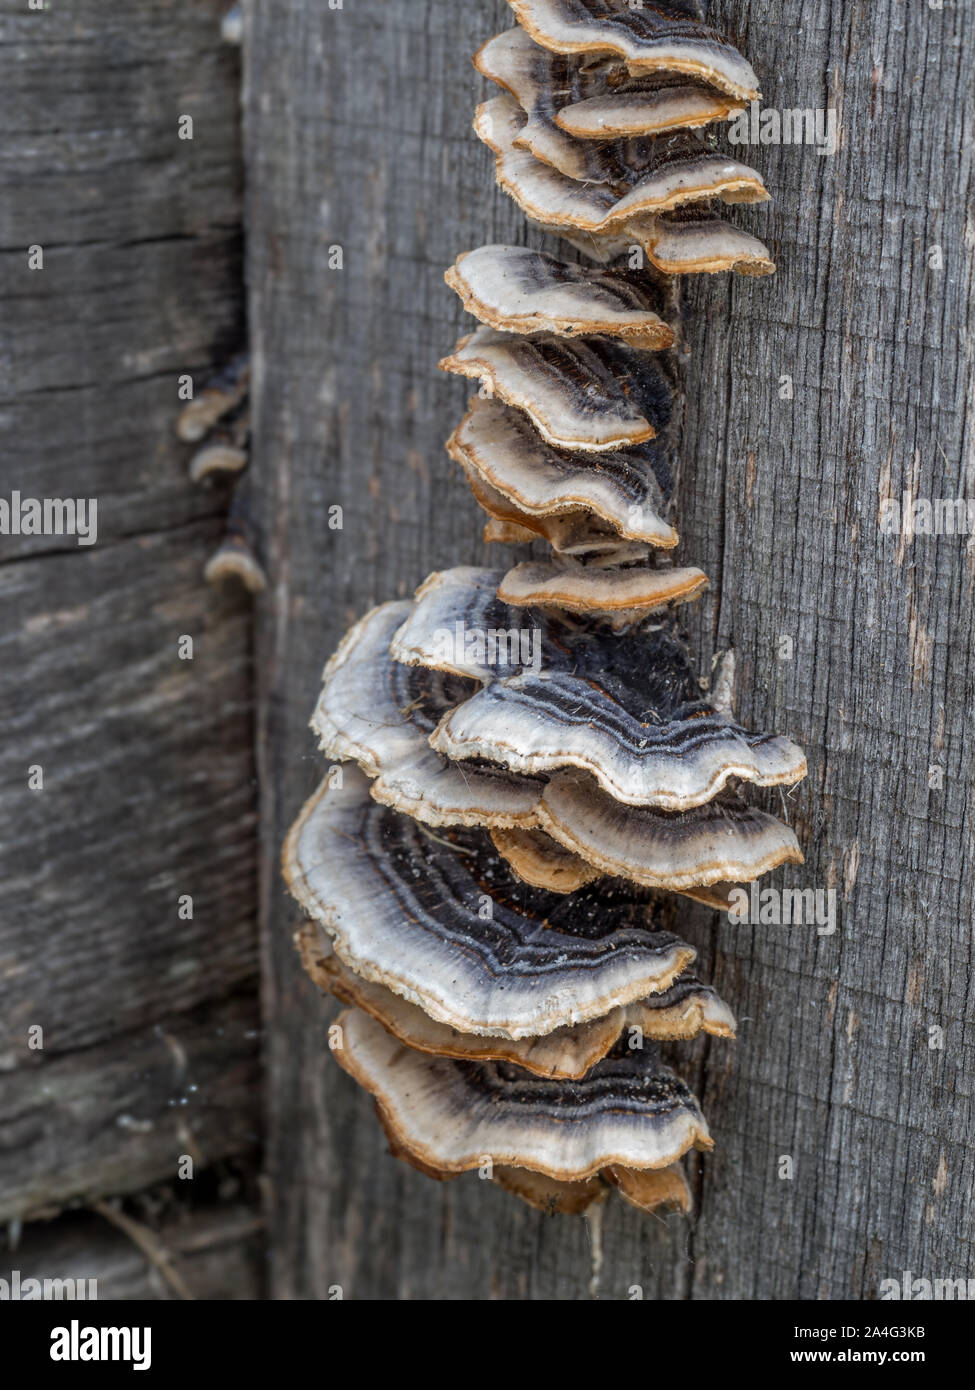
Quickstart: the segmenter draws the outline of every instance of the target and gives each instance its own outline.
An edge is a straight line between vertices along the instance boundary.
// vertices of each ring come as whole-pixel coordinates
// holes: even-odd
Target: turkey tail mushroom
[[[613,0],[509,0],[518,25],[481,45],[474,66],[503,91],[478,106],[473,128],[494,153],[497,182],[539,227],[588,257],[584,266],[547,251],[491,244],[461,253],[444,277],[477,325],[439,365],[481,388],[446,445],[487,517],[485,539],[551,547],[509,568],[456,567],[431,574],[411,599],[376,606],[351,628],[326,666],[311,723],[324,755],[337,763],[301,812],[283,847],[283,874],[306,919],[295,939],[310,978],[346,1006],[328,1035],[335,1060],[374,1099],[393,1154],[440,1181],[475,1168],[544,1213],[583,1213],[615,1190],[635,1209],[690,1211],[682,1155],[713,1144],[695,1096],[657,1055],[657,1046],[698,1037],[735,1038],[735,1016],[711,986],[690,971],[697,952],[681,936],[695,903],[727,911],[738,887],[803,856],[792,828],[746,799],[746,788],[788,786],[806,775],[805,755],[787,737],[746,727],[733,716],[734,662],[716,668],[712,689],[699,679],[674,616],[708,584],[702,570],[669,561],[679,539],[673,509],[683,397],[677,354],[681,274],[731,271],[759,277],[775,270],[764,244],[714,213],[714,204],[767,202],[763,177],[692,132],[730,120],[758,95],[751,65],[687,3],[660,8]],[[196,440],[233,407],[234,383],[199,404],[185,426]]]
[[[667,989],[624,1007],[617,1007],[592,1022],[561,1027],[545,1035],[514,1040],[498,1035],[468,1035],[439,1021],[383,985],[365,980],[341,962],[321,925],[309,922],[296,935],[296,944],[307,972],[321,989],[371,1015],[404,1044],[418,1051],[457,1059],[509,1061],[538,1076],[580,1079],[633,1028],[656,1040],[690,1039],[702,1032],[723,1037],[735,1037],[735,1016],[713,989],[686,971]]]
[[[225,535],[204,569],[204,576],[208,583],[219,584],[229,580],[242,584],[247,591],[256,595],[266,588],[266,577],[260,562],[250,512],[246,475],[250,445],[250,355],[244,351],[231,359],[180,412],[176,422],[176,433],[182,441],[199,445],[189,462],[188,470],[191,481],[198,485],[224,474],[238,478],[230,498]],[[240,11],[236,7],[227,18],[235,14],[240,22]]]
[[[352,629],[325,670],[323,687],[311,721],[325,755],[356,762],[369,779],[373,799],[430,826],[482,826],[492,831],[495,847],[526,881],[553,889],[577,887],[598,873],[699,896],[701,890],[726,882],[748,882],[784,862],[802,862],[794,832],[781,822],[729,795],[678,814],[614,800],[590,773],[569,766],[542,774],[513,771],[496,759],[473,758],[460,764],[435,752],[431,745],[446,717],[461,709],[479,690],[476,680],[422,663],[422,645],[417,664],[402,664],[391,653],[391,643],[415,641],[414,605],[405,600],[375,608]],[[432,641],[425,653],[430,663],[455,659],[455,652],[439,653]],[[449,576],[434,576],[423,589],[435,596]],[[557,652],[563,629],[553,625],[548,640]],[[479,575],[490,594],[494,576],[467,570],[466,576]],[[666,686],[674,677],[674,665],[656,675]],[[681,656],[679,647],[668,645],[663,649],[672,662]],[[650,658],[653,647],[645,640],[642,658]],[[597,730],[589,729],[589,741],[597,749]],[[457,627],[440,629],[440,636],[453,636]],[[630,656],[640,671],[638,646]],[[544,663],[546,647],[539,643],[539,661]],[[506,650],[502,670],[512,671]],[[522,736],[532,737],[531,719]]]
[[[461,1062],[408,1049],[369,1015],[352,1008],[341,1014],[335,1025],[342,1044],[332,1052],[337,1061],[376,1101],[379,1115],[393,1143],[426,1166],[448,1176],[492,1164],[530,1170],[558,1182],[579,1183],[615,1167],[636,1172],[669,1168],[691,1149],[709,1150],[714,1146],[696,1099],[684,1083],[662,1064],[652,1048],[606,1057],[579,1080],[541,1078],[509,1062]]]

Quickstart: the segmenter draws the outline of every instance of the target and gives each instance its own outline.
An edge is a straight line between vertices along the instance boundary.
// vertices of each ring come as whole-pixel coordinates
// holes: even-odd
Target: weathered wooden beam
[[[10,1282],[14,1271],[18,1272],[21,1290],[27,1280],[72,1280],[88,1294],[93,1279],[99,1302],[123,1300],[145,1301],[168,1300],[185,1296],[198,1300],[253,1300],[263,1297],[263,1222],[253,1206],[241,1200],[186,1210],[168,1208],[160,1219],[150,1221],[139,1214],[137,1235],[144,1246],[103,1216],[84,1211],[67,1213],[51,1224],[36,1223],[24,1229],[16,1245],[0,1246],[0,1277]],[[58,1286],[50,1284],[52,1295]]]
[[[735,214],[774,244],[781,271],[769,282],[707,280],[689,290],[681,554],[712,574],[713,596],[689,625],[706,672],[714,648],[735,644],[742,713],[789,732],[810,751],[811,778],[787,804],[809,856],[790,882],[839,892],[839,929],[711,927],[702,915],[695,936],[722,992],[744,1018],[741,1042],[685,1053],[718,1142],[695,1176],[701,1214],[692,1225],[641,1219],[615,1205],[604,1215],[602,1296],[733,1298],[870,1297],[882,1278],[904,1270],[961,1273],[970,1266],[971,1194],[961,1147],[971,1126],[971,888],[969,715],[972,697],[971,571],[963,538],[885,540],[877,530],[881,499],[907,485],[934,497],[964,493],[968,450],[959,351],[971,301],[962,221],[968,172],[960,154],[972,111],[963,66],[973,38],[964,7],[803,5],[722,0],[710,12],[748,51],[772,107],[836,108],[841,144],[832,156],[789,145],[736,151],[765,171],[774,207]],[[276,869],[280,838],[322,769],[306,727],[322,662],[349,620],[377,601],[404,595],[434,567],[482,561],[479,514],[441,448],[467,393],[434,368],[464,322],[440,277],[459,252],[486,241],[526,241],[523,219],[492,185],[491,160],[468,131],[478,89],[467,56],[511,17],[506,6],[391,0],[380,8],[251,0],[245,91],[249,272],[257,402],[256,468],[272,584],[258,624],[259,742],[263,778],[261,909],[266,941],[273,1292],[320,1297],[338,1283],[350,1298],[585,1298],[590,1274],[585,1226],[524,1210],[474,1177],[438,1188],[387,1157],[369,1101],[327,1062],[323,1005],[301,977],[288,940],[294,919]],[[343,507],[343,530],[328,529],[328,506]],[[928,269],[933,244],[944,248],[943,270]],[[944,1049],[929,1047],[930,1026],[944,1029]],[[929,788],[930,766],[944,767],[944,786]]]
[[[759,285],[713,283],[694,287],[687,313],[691,388],[685,433],[691,472],[684,503],[684,548],[716,581],[700,644],[738,650],[740,710],[795,735],[809,754],[810,778],[787,801],[808,861],[782,881],[837,892],[837,931],[829,936],[798,927],[725,927],[715,940],[716,984],[750,1021],[733,1051],[711,1049],[702,1100],[715,1121],[718,1149],[705,1166],[693,1288],[697,1296],[871,1298],[887,1276],[961,1274],[972,1266],[973,1196],[966,1148],[973,1121],[973,902],[971,709],[974,678],[971,536],[885,536],[880,525],[885,499],[973,497],[971,409],[963,344],[972,327],[972,264],[964,217],[971,198],[972,13],[964,7],[815,4],[793,14],[770,0],[745,7],[725,0],[718,8],[757,58],[767,105],[836,110],[840,129],[838,152],[820,156],[812,146],[771,145],[739,151],[762,166],[775,199],[768,222],[780,271]],[[793,1159],[793,1179],[778,1176],[785,1155]]]
[[[220,40],[221,0],[135,0],[121,8],[82,0],[41,10],[7,4],[0,26],[0,74],[7,112],[0,179],[0,497],[95,499],[96,543],[80,547],[72,535],[0,535],[0,1114],[0,1205],[8,1217],[73,1199],[129,1191],[172,1172],[184,1128],[204,1161],[254,1145],[255,1064],[254,789],[252,744],[249,605],[236,594],[207,589],[201,571],[222,533],[226,492],[192,486],[173,426],[180,373],[201,381],[240,341],[242,326],[238,56]],[[192,139],[180,139],[180,121],[192,116]]]
[[[137,1191],[157,1181],[177,1178],[190,1184],[209,1163],[257,1149],[259,1102],[258,1026],[256,1002],[250,994],[218,1002],[208,1001],[194,1011],[165,1019],[95,1046],[52,1057],[35,1053],[35,1065],[24,1065],[4,1075],[0,1093],[0,1154],[0,1221],[36,1217],[72,1202]]]
[[[238,114],[238,54],[220,40],[221,0],[134,0],[122,8],[81,0],[39,11],[11,4],[2,18],[0,53],[6,108],[6,142],[0,165],[0,289],[5,365],[0,377],[0,429],[4,437],[4,495],[96,497],[100,540],[170,527],[217,510],[213,489],[189,487],[185,474],[187,451],[172,435],[179,375],[205,376],[243,337],[241,278],[241,178]],[[0,537],[0,561],[60,545],[58,537]],[[180,117],[193,117],[192,139],[180,139]],[[30,269],[29,248],[41,247],[44,268]]]

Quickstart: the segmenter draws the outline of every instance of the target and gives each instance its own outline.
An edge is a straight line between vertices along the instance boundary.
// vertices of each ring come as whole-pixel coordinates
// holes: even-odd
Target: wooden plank
[[[241,181],[238,114],[239,54],[220,40],[221,0],[136,0],[122,8],[82,0],[36,12],[11,2],[0,19],[0,56],[5,98],[5,142],[0,157],[0,311],[3,321],[3,371],[0,375],[0,436],[10,441],[5,447],[3,495],[96,497],[101,540],[175,525],[225,506],[225,489],[192,488],[186,478],[187,449],[172,434],[180,373],[203,377],[233,351],[243,335],[241,279]],[[58,537],[0,537],[0,560],[64,545]],[[179,139],[179,116],[193,116],[193,139]],[[28,268],[28,248],[43,247],[43,269]]]
[[[39,1223],[25,1229],[18,1244],[0,1254],[0,1277],[9,1280],[14,1270],[18,1270],[22,1289],[26,1279],[83,1281],[86,1294],[95,1279],[98,1301],[151,1301],[178,1297],[171,1275],[193,1299],[252,1300],[263,1297],[262,1223],[253,1206],[242,1200],[187,1209],[167,1204],[161,1216],[135,1209],[141,1232],[146,1232],[163,1259],[151,1260],[131,1239],[102,1216],[81,1212],[67,1213],[49,1226]]]
[[[189,1126],[203,1160],[253,1147],[256,1129],[254,867],[255,795],[252,748],[249,604],[234,592],[216,593],[203,583],[202,568],[222,534],[226,491],[193,488],[173,428],[180,372],[204,378],[240,340],[242,326],[238,55],[219,40],[222,0],[134,0],[122,8],[81,0],[36,11],[6,3],[0,25],[0,70],[7,110],[0,166],[0,415],[2,496],[96,498],[98,543],[86,547],[65,536],[0,536],[0,711],[0,1086],[0,1194],[8,1216],[71,1199],[129,1191],[172,1172],[181,1112],[167,1036],[185,1047]],[[182,114],[194,116],[194,140],[177,138]],[[43,269],[28,268],[31,245],[44,247]],[[43,768],[43,789],[30,788],[30,768]],[[180,658],[182,636],[193,638],[193,660]],[[183,894],[193,896],[192,918],[178,911]]]
[[[74,1201],[137,1191],[155,1182],[179,1177],[191,1184],[210,1163],[255,1149],[258,1142],[259,1034],[256,999],[248,993],[150,1024],[96,1046],[53,1056],[35,1052],[33,1065],[22,1065],[4,1076],[0,1094],[0,1220],[35,1217]]]
[[[719,1147],[694,1176],[701,1210],[694,1225],[641,1219],[616,1204],[604,1216],[602,1297],[725,1298],[871,1297],[884,1277],[961,1274],[971,1267],[971,1188],[964,1146],[972,1119],[970,754],[964,740],[972,689],[971,570],[963,538],[919,539],[905,548],[878,533],[880,499],[909,484],[923,496],[963,495],[969,446],[959,349],[968,319],[970,265],[962,225],[968,169],[960,153],[971,116],[963,67],[973,36],[965,7],[850,6],[818,0],[796,12],[774,0],[722,0],[712,14],[748,51],[773,105],[838,108],[844,133],[837,155],[788,146],[737,151],[766,171],[774,208],[734,214],[773,241],[781,271],[771,282],[706,280],[689,291],[682,555],[710,572],[715,590],[691,626],[706,671],[714,648],[735,644],[742,714],[788,731],[809,749],[811,777],[788,803],[809,859],[790,881],[840,891],[840,930],[715,928],[699,913],[695,940],[744,1022],[741,1042],[685,1052],[687,1071],[700,1087]],[[472,1177],[439,1188],[388,1158],[369,1102],[325,1059],[323,1006],[300,976],[288,939],[294,918],[276,869],[280,838],[321,770],[306,726],[322,662],[350,618],[446,564],[482,561],[479,515],[441,449],[466,395],[434,367],[463,325],[441,273],[462,249],[527,236],[518,212],[492,188],[490,159],[467,129],[478,89],[467,56],[510,17],[506,7],[391,0],[381,8],[252,0],[245,86],[245,148],[249,177],[249,275],[258,418],[256,462],[272,584],[259,621],[259,744],[262,761],[262,891],[269,1040],[273,1288],[276,1295],[399,1298],[586,1298],[590,1267],[584,1224],[533,1214]],[[344,506],[344,531],[326,529],[328,505]],[[945,270],[928,271],[928,246],[944,246]],[[928,790],[929,765],[945,767],[944,788]],[[929,1026],[945,1029],[944,1050],[928,1049]],[[793,638],[792,660],[778,660],[778,637]],[[343,247],[344,270],[329,270],[328,250]],[[781,1155],[795,1160],[792,1180],[778,1177]],[[792,400],[779,398],[783,376],[796,384]]]
[[[46,1053],[86,1047],[234,990],[255,976],[253,848],[254,820],[246,650],[250,614],[238,596],[216,594],[200,580],[200,566],[220,535],[219,520],[72,554],[52,555],[0,567],[6,731],[0,763],[4,821],[0,865],[0,956],[5,980],[2,1053],[19,1065],[29,1059],[29,1028],[43,1026]],[[194,638],[194,658],[181,661],[177,647],[182,635]],[[42,768],[43,789],[30,789],[31,767]],[[192,896],[192,918],[181,917],[180,898]]]
[[[843,132],[835,157],[788,145],[744,151],[764,169],[776,199],[769,221],[780,273],[765,283],[698,286],[687,309],[692,371],[705,400],[687,413],[687,452],[695,471],[684,505],[684,546],[717,581],[701,644],[737,647],[742,713],[791,731],[808,751],[811,776],[789,803],[808,862],[786,881],[838,890],[838,930],[832,937],[794,928],[725,927],[716,938],[716,984],[752,1021],[732,1054],[712,1048],[702,1098],[717,1122],[718,1151],[706,1165],[693,1286],[697,1296],[872,1298],[885,1277],[959,1275],[972,1268],[972,1190],[967,1148],[972,1123],[973,993],[970,715],[973,683],[972,570],[966,536],[884,537],[878,523],[883,498],[972,496],[971,435],[963,344],[972,324],[971,258],[963,226],[972,173],[964,148],[973,117],[968,69],[973,15],[963,7],[816,4],[795,15],[770,0],[749,7],[721,4],[723,16],[741,15],[745,39],[776,105],[837,108]],[[794,1179],[778,1178],[779,1155],[794,1159]],[[928,268],[933,246],[943,247],[944,270]],[[792,660],[778,659],[780,637],[793,639]],[[928,1047],[932,1027],[944,1030],[944,1049]],[[931,767],[943,769],[944,787],[928,787]],[[794,399],[779,398],[784,375],[794,381]]]

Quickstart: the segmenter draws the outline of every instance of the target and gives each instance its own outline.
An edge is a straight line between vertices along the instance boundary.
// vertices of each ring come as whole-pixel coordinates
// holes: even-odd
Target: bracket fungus
[[[461,567],[432,575],[418,590],[414,607],[390,644],[395,661],[440,669],[481,682],[481,688],[442,719],[430,738],[431,746],[452,759],[484,758],[516,772],[539,773],[574,767],[590,772],[610,796],[624,803],[681,812],[709,801],[733,778],[768,786],[795,783],[806,774],[803,752],[787,738],[748,730],[704,699],[685,649],[666,623],[628,629],[618,634],[534,609],[520,610],[521,623],[531,626],[532,648],[498,639],[504,632],[505,605],[497,596],[499,571]],[[457,634],[485,634],[469,643],[453,640]]]
[[[294,823],[282,853],[285,877],[306,918],[295,939],[310,977],[346,1007],[329,1032],[334,1058],[374,1099],[393,1154],[438,1180],[486,1165],[498,1185],[546,1213],[584,1213],[614,1190],[638,1210],[691,1209],[682,1156],[713,1144],[695,1096],[657,1055],[657,1046],[700,1036],[735,1037],[735,1016],[710,985],[690,971],[697,952],[681,937],[693,901],[724,911],[734,887],[803,857],[791,827],[746,799],[746,786],[781,787],[805,776],[805,756],[787,737],[746,728],[732,715],[733,660],[700,681],[673,611],[699,595],[708,581],[701,569],[669,563],[678,539],[673,510],[682,396],[673,325],[679,320],[678,275],[732,270],[755,277],[775,270],[765,245],[715,213],[714,204],[767,200],[761,175],[688,132],[727,120],[758,94],[755,73],[736,48],[704,23],[694,2],[632,6],[625,0],[509,0],[519,25],[482,45],[474,65],[504,90],[477,108],[475,133],[495,151],[497,181],[539,227],[587,256],[586,266],[523,246],[487,245],[460,254],[444,279],[479,325],[439,365],[481,385],[446,446],[487,516],[484,539],[551,547],[507,569],[459,567],[430,574],[412,599],[382,604],[357,621],[327,664],[312,720],[323,754],[338,762]],[[223,395],[201,399],[184,427],[196,441],[244,399],[232,382]]]
[[[689,79],[669,71],[635,77],[620,58],[556,52],[537,43],[526,30],[516,25],[485,42],[474,56],[474,68],[515,97],[529,119],[518,143],[531,150],[535,131],[543,142],[550,124],[580,140],[621,142],[683,129],[693,129],[733,117],[746,108],[743,100],[720,91],[701,80]],[[632,143],[628,148],[639,161],[640,146]]]
[[[188,470],[191,481],[199,484],[214,476],[242,474],[248,465],[250,440],[250,356],[245,352],[237,355],[215,374],[181,411],[176,420],[176,433],[181,441],[201,445],[190,459]],[[243,480],[236,484],[231,498],[225,535],[221,543],[204,568],[204,576],[208,583],[220,583],[229,579],[239,582],[251,593],[260,593],[266,586],[266,578],[257,553],[245,486]]]
[[[591,182],[591,174],[577,178],[554,165],[556,143],[572,142],[572,138],[553,125],[547,163],[517,144],[525,123],[524,113],[514,98],[507,94],[489,99],[477,108],[473,130],[496,156],[496,181],[532,220],[554,227],[564,226],[596,234],[617,232],[641,216],[663,213],[687,204],[716,199],[728,203],[766,202],[769,196],[760,174],[751,167],[700,144],[696,139],[677,136],[658,136],[640,177],[623,184],[605,179]],[[584,149],[589,142],[578,142]]]
[[[589,774],[570,769],[547,775],[523,775],[479,758],[459,765],[431,749],[430,740],[445,716],[473,695],[477,684],[455,674],[395,661],[389,647],[412,613],[413,605],[406,601],[381,605],[355,625],[329,663],[311,722],[324,753],[331,758],[355,761],[370,779],[372,799],[432,826],[483,826],[494,832],[494,845],[524,879],[556,890],[577,887],[599,873],[687,893],[727,882],[747,882],[783,863],[802,859],[793,832],[774,817],[725,797],[682,815],[627,805],[611,798]]]
[[[495,1167],[492,1175],[497,1184],[547,1215],[582,1214],[605,1199],[614,1187],[629,1205],[648,1212],[672,1210],[688,1213],[692,1205],[691,1193],[681,1165],[676,1164],[666,1168],[636,1171],[615,1165],[606,1168],[597,1177],[573,1182],[560,1182],[525,1168]]]
[[[526,337],[482,327],[459,341],[452,354],[440,361],[443,370],[479,380],[491,394],[524,411],[543,438],[555,447],[593,452],[614,450],[651,439],[670,422],[674,386],[665,369],[654,355],[602,335],[579,339],[547,333]]]
[[[570,613],[589,614],[630,623],[673,604],[687,602],[700,596],[708,582],[706,575],[695,567],[652,566],[644,564],[606,567],[595,563],[587,565],[567,559],[560,561],[524,562],[513,567],[499,582],[497,592],[500,601],[516,606],[528,605]]]
[[[666,519],[672,488],[672,472],[665,448],[658,441],[598,455],[556,449],[541,438],[523,413],[492,398],[474,397],[464,418],[447,442],[448,454],[468,472],[512,502],[524,515],[550,518],[584,511],[623,537],[665,550],[675,547],[679,539],[675,527]]]
[[[307,972],[319,987],[342,1002],[367,1012],[398,1040],[420,1052],[468,1060],[509,1061],[538,1076],[580,1079],[633,1029],[654,1040],[688,1040],[702,1032],[721,1037],[735,1037],[736,1025],[732,1012],[714,990],[686,970],[667,990],[612,1010],[591,1022],[557,1028],[547,1034],[514,1040],[498,1035],[471,1035],[438,1021],[385,986],[363,979],[340,960],[321,926],[308,922],[295,936]]]
[[[566,133],[584,141],[656,135],[678,129],[694,129],[719,121],[732,119],[746,109],[744,103],[700,85],[657,82],[653,87],[634,90],[618,89],[564,105],[553,117],[555,124]]]
[[[250,368],[248,355],[242,352],[232,359],[208,381],[202,390],[190,400],[179,414],[176,425],[177,436],[184,442],[199,443],[214,427],[247,401],[249,389]]]
[[[459,294],[466,310],[487,326],[502,331],[528,334],[550,332],[561,336],[602,335],[619,338],[633,346],[656,350],[673,346],[674,331],[661,315],[666,311],[663,291],[644,277],[625,271],[594,272],[545,254],[518,247],[493,244],[462,254],[445,275],[445,282]]]
[[[669,274],[712,273],[728,270],[755,277],[774,273],[775,267],[767,249],[759,239],[723,220],[712,211],[696,207],[677,211],[656,219],[642,230],[640,243],[656,269]]]
[[[341,959],[361,977],[386,986],[439,1021],[468,1033],[524,1038],[600,1017],[612,1008],[667,988],[694,958],[694,950],[670,932],[656,929],[662,905],[639,889],[619,882],[565,896],[537,890],[517,879],[483,831],[456,829],[441,837],[370,799],[365,777],[347,769],[341,787],[324,784],[304,808],[285,845],[284,864],[288,885],[306,913],[326,928]]]
[[[536,42],[556,52],[588,56],[609,54],[623,59],[631,73],[665,72],[690,74],[743,101],[759,98],[756,74],[749,63],[730,42],[679,4],[633,5],[627,0],[508,0],[518,22]]]
[[[509,1063],[464,1061],[421,1053],[405,1046],[366,1013],[351,1008],[336,1020],[342,1044],[332,1052],[339,1064],[375,1098],[381,1120],[395,1145],[426,1167],[446,1176],[482,1167],[487,1157],[493,1164],[528,1169],[560,1182],[581,1182],[612,1166],[637,1171],[669,1168],[691,1149],[708,1150],[714,1146],[696,1100],[685,1084],[648,1049],[603,1058],[580,1080],[541,1078]]]

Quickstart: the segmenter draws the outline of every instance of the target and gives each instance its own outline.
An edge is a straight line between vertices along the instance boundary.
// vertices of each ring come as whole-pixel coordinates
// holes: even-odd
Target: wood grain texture
[[[238,115],[238,54],[220,41],[221,0],[134,0],[121,7],[88,0],[33,12],[16,0],[0,3],[0,66],[3,76],[6,139],[0,157],[0,433],[8,441],[2,467],[3,495],[98,497],[101,540],[174,525],[222,508],[219,492],[186,484],[187,450],[172,437],[178,378],[185,371],[200,380],[235,349],[243,334],[241,280],[241,176]],[[0,537],[0,560],[64,546],[60,537]],[[178,138],[180,115],[193,116],[193,140]],[[28,269],[30,246],[44,248],[43,270]]]
[[[717,582],[700,644],[737,647],[741,711],[793,734],[809,754],[810,778],[789,801],[808,862],[786,881],[838,890],[838,931],[830,937],[792,928],[723,928],[715,940],[715,984],[751,1022],[733,1052],[711,1049],[701,1100],[716,1122],[717,1151],[705,1168],[702,1218],[694,1237],[696,1296],[871,1298],[888,1276],[958,1277],[975,1267],[970,1142],[973,1120],[973,910],[971,721],[974,683],[971,537],[918,535],[911,544],[880,533],[883,498],[973,496],[971,397],[972,263],[964,216],[970,199],[972,13],[968,7],[806,5],[792,18],[776,3],[719,6],[757,60],[767,98],[780,106],[836,107],[843,132],[836,156],[781,145],[756,150],[775,198],[768,223],[779,273],[766,283],[696,286],[688,306],[689,376],[706,390],[707,408],[687,410],[687,450],[698,484],[684,493],[684,547]],[[783,1153],[796,1161],[791,1183],[776,1176]],[[795,642],[792,660],[777,659],[782,635]],[[928,268],[933,246],[942,247],[944,270]],[[928,788],[931,767],[943,769],[944,788]],[[779,399],[784,375],[794,381],[795,399]],[[944,1030],[944,1049],[928,1046],[932,1027]]]
[[[971,1268],[972,899],[970,814],[972,677],[971,554],[964,538],[885,539],[877,527],[881,500],[908,485],[922,497],[971,493],[964,349],[971,298],[963,216],[970,172],[960,153],[972,116],[965,68],[973,33],[964,7],[723,2],[711,14],[745,49],[775,107],[837,107],[843,132],[835,156],[786,145],[737,151],[764,170],[775,204],[733,214],[771,242],[781,269],[771,281],[703,279],[687,295],[681,556],[710,573],[714,591],[688,625],[706,672],[713,650],[734,643],[742,714],[794,736],[809,751],[810,779],[786,802],[808,856],[788,882],[839,891],[839,929],[717,927],[700,911],[690,929],[720,990],[744,1020],[740,1042],[683,1048],[684,1070],[699,1088],[718,1146],[695,1170],[696,1221],[644,1219],[614,1203],[604,1214],[602,1298],[623,1298],[638,1284],[647,1298],[873,1298],[883,1277],[965,1275]],[[441,275],[459,252],[488,241],[527,241],[521,214],[493,187],[490,157],[468,131],[479,88],[467,56],[509,19],[506,5],[390,0],[331,10],[311,0],[249,0],[245,95],[250,305],[256,376],[256,486],[261,497],[271,586],[258,614],[263,926],[269,1085],[268,1141],[273,1294],[322,1298],[335,1283],[355,1298],[587,1298],[591,1270],[584,1223],[543,1218],[471,1176],[439,1188],[388,1157],[370,1102],[327,1060],[326,1007],[302,977],[289,940],[295,919],[276,867],[281,837],[322,770],[307,725],[323,661],[349,621],[375,602],[408,594],[430,569],[484,560],[478,512],[441,446],[462,411],[466,388],[435,371],[465,322]],[[927,270],[929,245],[944,247],[944,270]],[[328,530],[327,508],[344,507],[344,530]],[[329,246],[343,246],[344,270],[328,269]],[[930,765],[945,768],[943,789],[928,790]],[[929,1048],[929,1027],[944,1029],[944,1049]],[[781,636],[793,638],[792,659],[778,660]],[[779,1178],[781,1156],[793,1158],[793,1178]],[[780,399],[781,377],[793,378],[794,398]]]
[[[96,498],[98,544],[80,548],[70,536],[0,536],[0,1114],[0,1205],[6,1216],[135,1188],[173,1172],[180,1110],[204,1158],[254,1148],[257,1035],[250,609],[239,596],[207,588],[201,570],[222,535],[225,497],[187,480],[188,451],[174,436],[178,374],[207,375],[239,340],[242,323],[238,57],[218,37],[223,0],[134,0],[121,7],[88,0],[38,11],[4,0],[0,10],[0,79],[6,103],[0,171],[0,496]],[[168,1039],[183,1040],[185,1089],[178,1090]],[[180,114],[194,115],[194,141],[176,138]],[[28,270],[28,246],[44,246],[44,269]],[[193,919],[180,918],[178,898],[193,895]],[[193,660],[180,660],[178,640],[193,638]],[[43,768],[43,790],[30,789],[29,768]],[[29,1047],[34,1026],[43,1028],[43,1052]]]
[[[0,1277],[8,1279],[16,1268],[22,1282],[28,1278],[96,1280],[99,1302],[124,1300],[143,1301],[171,1300],[180,1296],[158,1262],[153,1262],[131,1239],[102,1216],[80,1211],[66,1214],[49,1225],[36,1223],[24,1229],[17,1244],[0,1245]],[[137,1209],[136,1217],[191,1299],[252,1300],[263,1297],[263,1226],[253,1204],[239,1200],[187,1209],[166,1206],[157,1220]]]
[[[6,1076],[0,1089],[0,1126],[4,1161],[0,1167],[0,1220],[35,1217],[78,1200],[139,1191],[153,1183],[182,1176],[179,1165],[188,1157],[194,1161],[189,1183],[211,1163],[233,1155],[256,1152],[258,1141],[259,1084],[257,1008],[251,992],[239,997],[218,1001],[109,1039],[106,1043],[57,1056],[35,1053],[31,1065],[22,1065]]]

